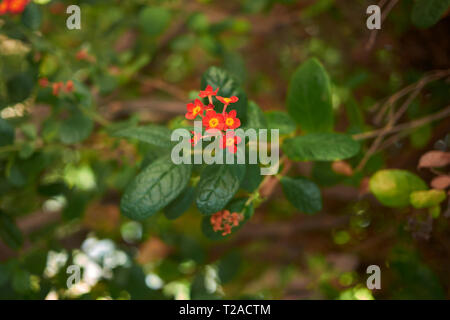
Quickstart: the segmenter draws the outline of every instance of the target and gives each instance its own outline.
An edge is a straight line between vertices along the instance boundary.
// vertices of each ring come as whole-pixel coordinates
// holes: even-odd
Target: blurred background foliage
[[[193,208],[173,222],[160,213],[140,223],[120,216],[119,201],[124,188],[139,169],[158,155],[158,149],[141,143],[131,143],[111,137],[109,132],[140,123],[164,123],[174,129],[182,123],[186,103],[197,96],[203,71],[213,65],[223,67],[238,80],[251,98],[264,110],[284,110],[289,79],[297,66],[310,57],[316,57],[323,63],[332,80],[334,113],[338,130],[354,134],[375,129],[376,103],[420,79],[430,71],[450,69],[449,18],[445,15],[431,26],[414,23],[414,0],[398,1],[377,33],[366,29],[366,8],[372,1],[316,0],[206,0],[128,1],[94,0],[76,1],[34,0],[20,16],[0,16],[0,299],[210,299],[233,298],[303,299],[444,299],[450,297],[450,240],[448,211],[433,219],[419,210],[385,208],[371,196],[360,192],[366,177],[383,168],[399,168],[413,171],[429,183],[432,174],[416,169],[420,156],[431,149],[449,150],[449,117],[406,132],[369,160],[364,168],[348,177],[335,172],[329,162],[295,164],[293,170],[309,177],[321,186],[324,201],[322,213],[312,216],[301,214],[282,197],[279,186],[243,228],[223,241],[214,242],[201,235],[200,217]],[[412,102],[404,119],[411,121],[436,112],[449,104],[449,83],[444,78],[429,83]],[[52,83],[74,81],[75,94],[54,96],[51,87],[41,88],[38,81],[44,77]],[[366,288],[366,267],[373,263],[382,269],[382,289],[371,291]],[[81,30],[68,30],[66,8],[75,1],[81,8]],[[66,269],[73,264],[82,266],[82,281],[68,289]],[[355,167],[361,159],[361,155],[349,163]]]

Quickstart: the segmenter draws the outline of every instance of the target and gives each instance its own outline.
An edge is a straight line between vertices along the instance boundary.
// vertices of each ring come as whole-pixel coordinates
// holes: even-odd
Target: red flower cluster
[[[52,94],[56,96],[58,96],[61,90],[63,90],[67,93],[69,93],[73,92],[74,88],[74,84],[72,80],[68,80],[65,84],[61,82],[50,83],[48,79],[46,78],[40,78],[38,82],[41,87],[46,88],[44,87],[49,87],[51,84],[52,90]]]
[[[214,231],[222,231],[222,236],[224,236],[231,233],[232,227],[237,227],[243,219],[243,215],[239,213],[231,213],[227,210],[223,210],[218,212],[211,216],[210,221]]]
[[[202,117],[202,122],[206,131],[213,129],[224,131],[221,137],[220,147],[223,149],[227,148],[229,152],[236,153],[237,149],[236,145],[241,142],[241,138],[236,136],[233,131],[226,134],[226,130],[233,130],[241,126],[241,121],[236,117],[236,113],[235,109],[227,113],[226,110],[229,104],[237,102],[239,99],[235,95],[229,98],[225,98],[217,95],[219,88],[215,90],[209,84],[205,90],[200,91],[199,96],[201,98],[208,98],[209,104],[205,106],[200,99],[196,99],[194,103],[187,104],[187,112],[185,117],[190,120],[194,120],[198,116]],[[224,106],[223,110],[220,114],[213,110],[214,109],[213,100],[214,95]],[[192,145],[196,145],[199,140],[203,138],[202,134],[194,133],[194,136],[191,140]]]
[[[2,15],[8,13],[14,14],[18,14],[22,13],[29,2],[29,0],[4,0],[2,1],[0,0],[0,15]]]

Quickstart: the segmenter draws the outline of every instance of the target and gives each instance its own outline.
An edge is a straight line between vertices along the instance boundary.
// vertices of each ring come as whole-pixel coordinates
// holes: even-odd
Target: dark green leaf
[[[61,142],[67,144],[72,144],[80,142],[87,138],[91,133],[93,129],[94,125],[93,121],[88,117],[81,112],[77,110],[72,112],[69,118],[65,119],[61,124],[59,131],[59,137]]]
[[[287,113],[279,111],[270,111],[265,113],[265,116],[267,120],[268,125],[268,129],[278,129],[280,135],[287,135],[295,131],[296,129],[296,124],[294,121]]]
[[[0,146],[3,146],[13,144],[15,135],[14,127],[6,120],[0,118]]]
[[[22,234],[16,225],[13,219],[8,215],[0,211],[0,238],[10,247],[15,250],[19,249],[22,246],[23,242]]]
[[[297,161],[333,161],[346,159],[352,157],[358,153],[360,149],[360,145],[357,141],[353,140],[351,136],[343,134],[333,133],[316,133],[285,140],[282,146],[282,149],[290,159]]]
[[[281,182],[282,188],[285,195],[288,200],[299,210],[304,213],[313,214],[321,210],[322,210],[322,199],[321,195],[320,190],[316,184],[309,180],[305,178],[300,177],[298,178],[282,177]]]
[[[41,26],[42,20],[42,13],[39,5],[36,4],[32,2],[28,4],[23,13],[21,18],[24,25],[30,29],[33,30],[37,30]]]
[[[239,188],[239,186],[245,174],[245,166],[241,165],[230,165],[212,164],[214,165],[209,165],[202,171],[200,180],[196,189],[196,203],[199,210],[206,215],[211,215],[223,209],[232,198]]]
[[[430,27],[437,23],[448,9],[450,5],[450,0],[417,0],[414,4],[411,17],[414,25],[422,29]]]
[[[136,220],[142,220],[156,213],[177,197],[186,186],[191,176],[191,165],[182,164],[178,165],[174,164],[169,156],[165,156],[152,163],[140,173],[135,178],[127,187],[125,192],[121,200],[121,209],[124,215]]]
[[[242,257],[238,251],[232,251],[225,255],[220,261],[218,265],[218,275],[221,282],[223,284],[230,282],[238,273],[240,269],[242,261]]]
[[[211,85],[215,89],[220,88],[218,94],[220,96],[227,97],[236,96],[240,99],[238,102],[230,104],[227,110],[237,110],[237,117],[242,121],[240,122],[245,123],[247,118],[247,103],[248,105],[247,97],[245,93],[240,87],[238,81],[226,71],[217,67],[211,67],[203,74],[201,84],[202,90],[205,89],[207,85]],[[218,112],[222,112],[223,106],[218,100],[214,100],[215,110]]]
[[[7,88],[8,96],[8,100],[9,104],[13,104],[21,102],[28,98],[30,96],[34,86],[34,76],[30,73],[22,73],[14,76],[9,79],[6,84]]]
[[[268,127],[267,121],[263,112],[260,108],[255,102],[251,101],[248,103],[247,116],[247,126],[248,128],[259,129],[267,129]]]
[[[111,134],[116,137],[131,138],[157,146],[166,148],[169,147],[172,143],[170,139],[171,135],[171,131],[167,128],[162,126],[154,125],[146,125],[148,126],[134,127],[122,129]]]
[[[252,192],[257,189],[261,182],[263,178],[261,175],[261,169],[258,164],[247,164],[245,176],[243,180],[242,181],[240,188],[241,188],[246,191],[251,192]]]
[[[317,59],[313,58],[308,60],[304,63],[294,72],[289,85],[287,100],[287,104],[289,113],[300,126],[303,131],[308,132],[327,132],[333,130],[333,115],[330,84],[329,76],[321,64]]]
[[[187,188],[183,190],[179,196],[173,201],[164,209],[164,213],[167,218],[171,220],[176,219],[186,212],[189,208],[193,202],[195,197],[195,189],[189,185]]]

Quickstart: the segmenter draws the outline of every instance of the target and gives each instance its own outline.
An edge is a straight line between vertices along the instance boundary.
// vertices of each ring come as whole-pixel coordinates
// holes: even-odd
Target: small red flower
[[[234,131],[227,131],[227,133],[223,135],[222,134],[220,146],[221,150],[226,148],[230,153],[236,153],[237,151],[237,145],[242,141],[241,137],[237,136],[236,136]]]
[[[49,80],[46,78],[40,78],[38,81],[39,85],[44,88],[48,86],[49,84]]]
[[[14,14],[18,14],[22,13],[29,2],[29,0],[3,0],[0,4],[0,14],[10,13]]]
[[[206,89],[202,91],[200,91],[199,96],[200,98],[204,98],[209,97],[216,96],[218,92],[219,88],[217,88],[214,92],[214,90],[211,85],[207,85]]]
[[[65,91],[68,92],[68,93],[73,91],[74,87],[73,81],[71,80],[70,80],[66,82]]]
[[[223,130],[224,124],[224,119],[222,114],[218,114],[213,110],[208,110],[203,118],[203,125],[206,129],[205,130],[215,129],[222,130]]]
[[[219,96],[216,96],[216,98],[226,106],[227,106],[231,103],[235,103],[239,100],[238,97],[234,96],[230,97],[232,98],[227,98]]]
[[[8,12],[9,8],[9,1],[5,0],[0,3],[0,15],[6,14]]]
[[[185,116],[187,119],[192,120],[196,118],[199,114],[202,115],[205,108],[205,107],[201,101],[202,100],[196,99],[194,103],[191,103],[187,104],[187,109],[188,111]]]
[[[192,131],[190,132],[194,135],[193,136],[190,141],[192,146],[195,146],[198,142],[199,141],[203,138],[202,134],[199,132],[195,133],[197,132]]]
[[[222,231],[222,236],[232,233],[231,232],[232,227],[237,227],[243,219],[243,215],[239,213],[235,212],[236,213],[231,213],[227,210],[223,210],[218,212],[211,216],[210,221],[214,232]]]
[[[58,83],[53,83],[52,87],[53,91],[54,92],[52,92],[54,96],[58,96],[60,91],[64,86],[64,83],[62,82],[56,82]]]
[[[224,119],[225,129],[235,129],[239,127],[241,125],[240,120],[241,119],[236,118],[236,110],[233,110],[228,113],[225,113],[224,115]]]

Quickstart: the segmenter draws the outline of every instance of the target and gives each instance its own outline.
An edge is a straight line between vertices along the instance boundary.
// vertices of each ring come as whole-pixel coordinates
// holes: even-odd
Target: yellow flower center
[[[217,126],[219,123],[218,119],[216,118],[214,118],[209,121],[209,126],[213,128]]]
[[[225,122],[227,126],[231,126],[235,123],[234,122],[233,118],[227,118]]]
[[[200,106],[196,106],[193,110],[193,114],[195,114],[195,115],[199,113],[201,111],[201,107]]]
[[[229,98],[224,98],[224,100],[226,103],[230,103],[231,101],[231,99]]]
[[[234,144],[234,138],[227,138],[226,141],[226,145],[229,146],[235,145]]]

